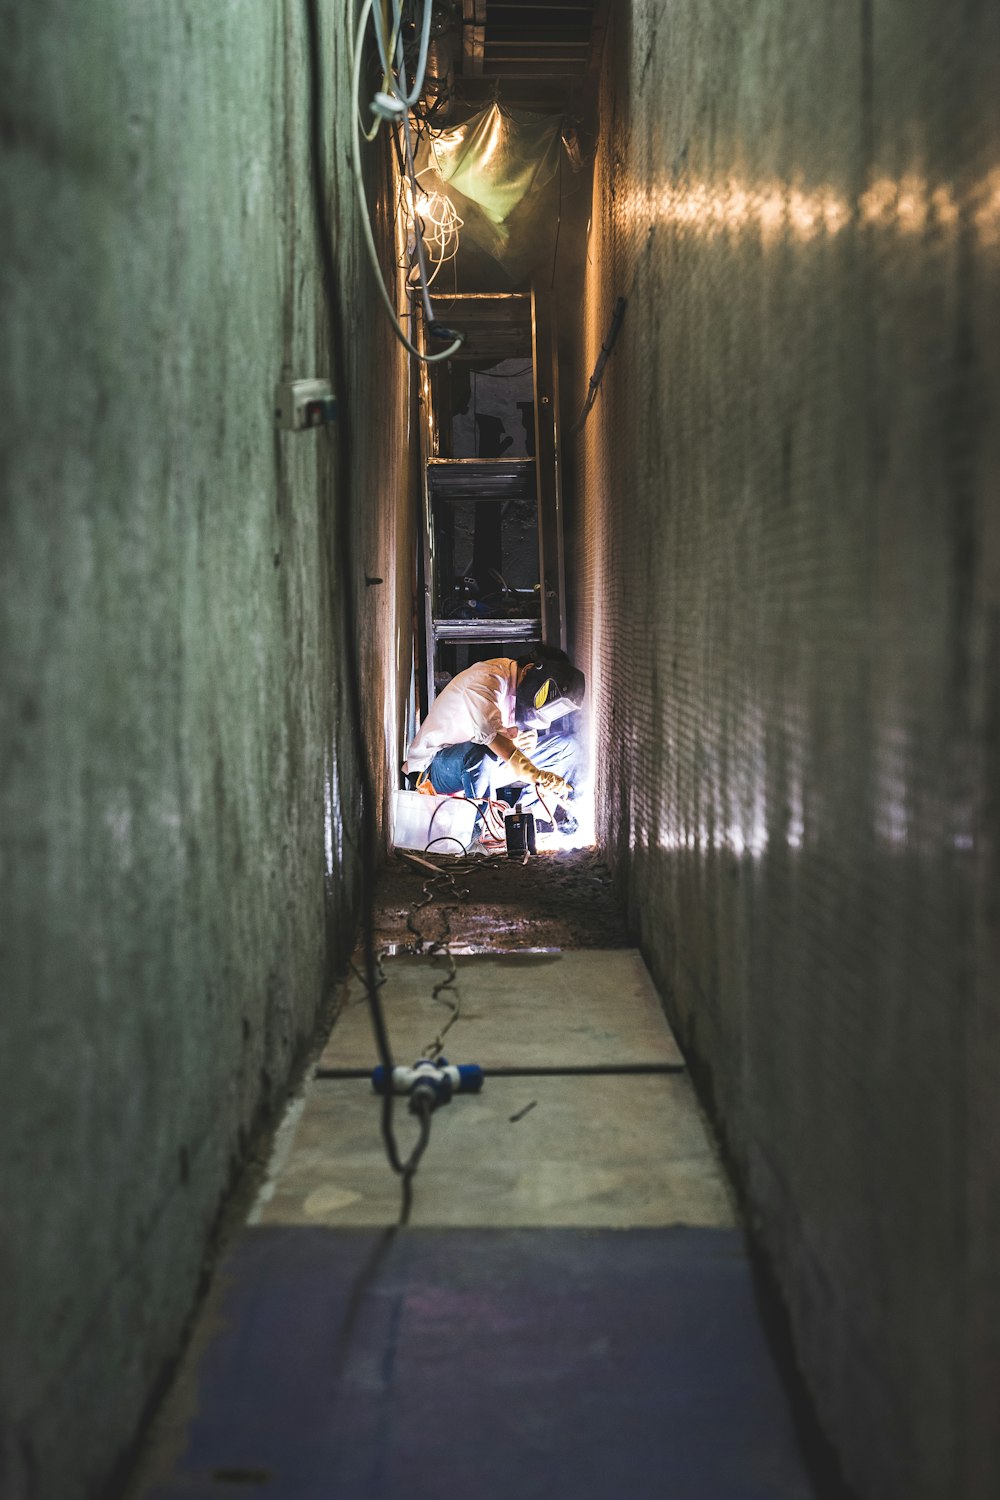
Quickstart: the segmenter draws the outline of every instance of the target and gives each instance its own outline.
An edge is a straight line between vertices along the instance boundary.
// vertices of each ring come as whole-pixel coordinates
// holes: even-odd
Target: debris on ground
[[[437,900],[422,908],[416,919],[426,944],[448,938],[453,950],[500,951],[512,948],[612,948],[630,946],[626,921],[607,866],[598,850],[544,851],[522,863],[500,854],[489,858],[440,855],[426,857],[438,868],[454,874],[457,887],[470,893],[464,902]],[[407,918],[429,874],[420,864],[397,853],[389,858],[382,870],[377,893],[375,939],[380,950],[392,944],[404,948],[414,944],[414,934],[407,929]]]

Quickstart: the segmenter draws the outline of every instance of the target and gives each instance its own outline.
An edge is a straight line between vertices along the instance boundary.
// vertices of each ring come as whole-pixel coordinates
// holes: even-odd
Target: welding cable
[[[443,808],[446,804],[441,801],[432,813],[427,829],[428,837],[432,834],[435,821]],[[428,846],[425,842],[424,852],[426,852]],[[467,852],[466,846],[463,845],[463,851]],[[430,842],[437,842],[437,839],[431,839]]]
[[[466,797],[464,793],[446,794],[451,802],[468,802],[481,813],[483,825],[489,837],[501,840],[505,838],[504,819],[511,809],[508,803],[488,797],[477,799]],[[472,848],[472,843],[467,845],[455,836],[445,835],[429,839],[423,847],[423,853],[427,852],[433,844],[440,842],[442,838],[450,839],[458,844],[464,854],[469,855]],[[442,801],[431,815],[427,830],[428,834],[432,834],[434,823],[445,805]]]
[[[427,1044],[423,1050],[423,1055],[433,1060],[437,1059],[443,1051],[445,1037],[461,1015],[461,993],[455,988],[457,979],[457,964],[450,948],[450,921],[448,922],[448,939],[442,943],[432,944],[430,951],[432,957],[444,956],[448,964],[447,974],[432,990],[432,1000],[441,1002],[449,1008],[450,1014],[433,1041]],[[449,989],[454,990],[454,998],[444,993]]]
[[[352,505],[353,487],[353,438],[348,361],[343,331],[345,325],[326,198],[322,130],[322,93],[319,0],[304,0],[308,55],[310,159],[314,219],[326,306],[330,369],[338,395],[337,427],[326,429],[334,440],[335,466],[334,507],[335,542],[340,571],[342,655],[347,692],[348,717],[360,786],[361,930],[369,1011],[379,1060],[391,1077],[394,1062],[379,990],[374,934],[374,895],[377,866],[376,806],[363,724],[361,678],[358,648],[355,541]],[[413,1178],[429,1133],[429,1118],[422,1126],[421,1137],[407,1161],[403,1162],[394,1132],[392,1091],[388,1089],[382,1099],[381,1130],[389,1165],[403,1180],[402,1223],[409,1217]]]
[[[434,845],[443,842],[452,842],[457,844],[464,855],[469,855],[470,846],[465,845],[457,836],[451,835],[439,835],[429,841],[424,847],[423,853],[428,853]]]
[[[387,976],[384,969],[383,961],[386,951],[382,949],[376,953],[377,988],[381,989],[387,982]],[[352,957],[349,961],[349,967],[351,971],[363,987],[367,1000],[367,981],[364,973],[357,966]]]
[[[478,810],[482,803],[489,803],[489,799],[475,799],[466,797],[463,793],[446,794],[449,799],[449,803],[441,801],[431,815],[427,829],[428,837],[432,834],[435,822],[445,806],[457,802],[470,804]],[[425,854],[431,844],[438,842],[440,837],[454,837],[446,835],[431,839],[424,846]],[[467,846],[455,836],[454,840],[460,845],[464,853],[468,853],[471,845]]]
[[[399,1227],[405,1227],[409,1221],[412,1207],[413,1183],[419,1164],[429,1141],[431,1124],[432,1108],[429,1098],[423,1097],[414,1101],[413,1112],[417,1114],[420,1121],[420,1132],[418,1140],[402,1172],[402,1188],[401,1207],[398,1222]],[[385,1091],[391,1093],[391,1087]]]
[[[423,882],[422,898],[414,902],[407,913],[406,927],[417,940],[415,950],[418,954],[426,952],[432,958],[445,957],[448,967],[444,978],[437,983],[432,992],[432,1001],[440,1000],[450,1009],[450,1016],[433,1041],[423,1048],[421,1055],[431,1059],[437,1058],[443,1050],[445,1036],[459,1018],[462,1003],[457,993],[454,1001],[443,992],[454,987],[457,976],[457,966],[450,948],[451,934],[450,912],[469,899],[470,890],[458,887],[453,871],[442,869]],[[443,936],[429,940],[415,922],[417,912],[426,908],[436,901],[443,921]],[[453,898],[449,903],[440,900],[441,895]]]
[[[364,0],[358,23],[354,49],[352,85],[353,113],[354,119],[351,134],[351,167],[360,209],[360,216],[365,244],[374,274],[376,285],[397,338],[412,355],[424,364],[437,363],[451,358],[464,342],[464,335],[458,337],[443,350],[435,354],[428,354],[422,351],[410,340],[397,317],[395,308],[385,285],[372,230],[361,164],[358,115],[358,105],[365,34],[373,6],[373,0]],[[306,0],[310,7],[316,0]],[[324,222],[326,216],[324,199]]]

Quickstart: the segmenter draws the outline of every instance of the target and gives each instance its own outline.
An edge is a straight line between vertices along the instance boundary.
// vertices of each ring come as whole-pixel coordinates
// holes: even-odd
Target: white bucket
[[[431,841],[448,837],[448,842],[434,842],[431,853],[456,854],[461,852],[459,844],[466,847],[472,842],[476,805],[468,799],[444,795],[430,795],[410,790],[397,790],[394,794],[393,819],[393,842],[395,847],[423,851]]]

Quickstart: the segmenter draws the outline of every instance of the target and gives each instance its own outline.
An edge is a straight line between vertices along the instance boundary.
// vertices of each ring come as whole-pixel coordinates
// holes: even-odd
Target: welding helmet
[[[582,703],[585,687],[584,676],[563,653],[547,649],[538,654],[518,659],[518,667],[529,666],[516,690],[516,722],[520,729],[546,730],[556,721],[574,712]]]

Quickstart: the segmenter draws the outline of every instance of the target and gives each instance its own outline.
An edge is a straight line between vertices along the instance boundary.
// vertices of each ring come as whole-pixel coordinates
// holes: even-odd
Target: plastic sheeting
[[[436,190],[450,198],[464,221],[463,232],[499,261],[514,279],[528,269],[550,246],[552,219],[546,211],[561,166],[561,117],[514,111],[494,103],[463,123],[422,141],[417,164],[421,185],[429,192]]]
[[[431,155],[439,176],[481,206],[485,214],[498,226],[503,226],[510,214],[532,188],[550,181],[557,171],[560,147],[559,118],[510,112],[495,103],[463,125],[439,134],[431,143]]]

